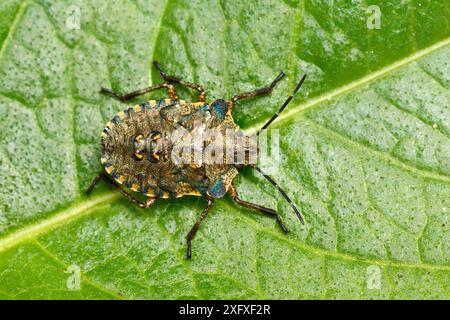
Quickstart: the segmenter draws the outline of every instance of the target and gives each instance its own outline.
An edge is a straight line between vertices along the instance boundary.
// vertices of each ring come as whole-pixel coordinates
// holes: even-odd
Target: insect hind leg
[[[261,206],[257,204],[250,203],[239,198],[237,191],[233,185],[230,185],[229,190],[231,198],[239,205],[256,211],[267,215],[276,219],[277,222],[280,227],[285,234],[289,232],[285,225],[284,225],[283,221],[281,217],[275,210]]]
[[[159,89],[166,88],[170,99],[174,100],[178,99],[175,88],[171,83],[164,82],[159,84],[154,85],[138,90],[122,95],[117,93],[110,89],[102,88],[104,87],[101,88],[100,93],[112,96],[113,97],[122,102],[126,102],[138,96],[154,91]]]
[[[214,199],[210,197],[207,198],[208,202],[207,207],[203,210],[200,216],[194,225],[189,232],[186,237],[187,251],[187,259],[191,259],[191,242],[193,239],[196,233],[206,217],[211,208],[213,204]]]
[[[205,102],[206,100],[206,95],[205,91],[202,86],[201,86],[197,84],[186,81],[183,80],[175,76],[168,75],[162,68],[158,61],[153,61],[154,66],[156,67],[160,75],[166,82],[180,84],[180,85],[194,90],[198,92],[198,98],[199,102]]]
[[[156,202],[156,198],[150,198],[150,197],[144,202],[140,200],[131,194],[127,192],[121,188],[110,179],[107,175],[103,173],[99,173],[93,180],[91,184],[85,192],[88,196],[92,191],[93,189],[99,181],[101,179],[102,179],[106,182],[112,187],[116,188],[119,192],[129,200],[136,205],[141,208],[148,208]]]

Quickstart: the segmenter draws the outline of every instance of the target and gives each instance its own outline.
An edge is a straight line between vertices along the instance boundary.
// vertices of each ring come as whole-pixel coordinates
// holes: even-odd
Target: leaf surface
[[[450,167],[450,67],[450,30],[445,1],[376,2],[381,12],[381,29],[369,29],[366,22],[372,13],[364,1],[273,1],[254,4],[247,1],[108,1],[7,1],[0,3],[0,220],[0,298],[97,298],[141,298],[322,299],[326,298],[447,299],[450,293],[450,231],[449,223]],[[243,199],[277,209],[291,232],[286,237],[273,220],[237,206],[227,197],[217,202],[193,242],[193,260],[185,261],[185,236],[206,204],[202,199],[187,197],[171,201],[159,201],[151,210],[140,210],[102,184],[87,198],[83,192],[99,169],[99,134],[107,120],[126,106],[97,93],[102,85],[124,93],[161,81],[150,62],[156,58],[169,72],[204,86],[210,99],[230,96],[267,85],[283,69],[289,76],[267,97],[240,102],[235,111],[236,122],[249,132],[257,130],[276,111],[303,73],[309,74],[303,89],[286,111],[272,126],[280,131],[282,158],[277,180],[302,210],[307,224],[300,225],[287,204],[264,179],[247,169],[235,181]],[[80,270],[80,287],[73,288],[74,270]],[[179,90],[186,99],[195,97],[190,91]]]

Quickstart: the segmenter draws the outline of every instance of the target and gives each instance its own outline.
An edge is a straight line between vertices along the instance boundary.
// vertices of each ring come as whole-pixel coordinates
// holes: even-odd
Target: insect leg
[[[99,173],[101,174],[96,175],[92,182],[88,188],[85,192],[88,196],[90,194],[96,185],[102,177],[103,173]]]
[[[108,176],[103,173],[101,173],[96,176],[91,184],[87,190],[86,189],[86,194],[90,194],[95,186],[99,181],[101,178],[111,186],[115,188],[123,195],[129,200],[139,207],[142,208],[149,208],[152,204],[156,202],[156,198],[149,198],[144,202],[135,197],[121,188],[112,181]]]
[[[236,101],[243,99],[255,97],[268,94],[271,93],[276,84],[285,76],[285,72],[281,72],[272,82],[270,85],[263,88],[258,89],[254,91],[242,93],[237,95],[234,95],[231,99],[232,104],[234,105]]]
[[[162,88],[166,88],[168,92],[170,100],[171,99],[176,100],[177,98],[176,92],[174,87],[172,84],[168,83],[162,83],[160,84],[152,85],[152,86],[131,92],[124,95],[121,95],[111,90],[112,89],[101,88],[100,93],[109,95],[123,102],[125,102],[136,97]]]
[[[268,208],[255,204],[250,203],[240,199],[238,195],[237,191],[233,185],[230,185],[229,190],[231,198],[239,205],[248,208],[275,218],[277,222],[281,228],[284,233],[288,233],[288,230],[284,224],[282,219],[280,215],[278,215],[276,211],[272,209]]]
[[[203,210],[200,216],[192,228],[189,232],[186,237],[187,249],[187,259],[191,259],[191,242],[194,237],[200,226],[203,222],[207,215],[213,204],[214,199],[210,197],[207,198],[208,202],[207,207]]]
[[[189,82],[182,80],[177,77],[169,75],[164,71],[162,69],[161,65],[156,61],[153,62],[154,65],[158,70],[161,76],[166,82],[171,83],[176,83],[188,88],[195,90],[199,93],[198,98],[199,102],[205,102],[206,98],[205,90],[200,86],[200,85]]]

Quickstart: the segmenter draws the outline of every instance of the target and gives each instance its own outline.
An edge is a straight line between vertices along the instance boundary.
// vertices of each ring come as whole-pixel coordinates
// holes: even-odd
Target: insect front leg
[[[203,210],[200,216],[192,228],[189,232],[186,237],[187,249],[187,259],[191,259],[191,242],[199,228],[203,222],[211,208],[213,204],[214,199],[210,197],[207,198],[208,202],[207,207]]]
[[[112,89],[101,88],[100,93],[109,95],[123,102],[125,102],[134,98],[141,95],[154,91],[159,89],[166,88],[170,99],[175,100],[179,99],[176,93],[175,87],[170,83],[165,82],[165,83],[158,84],[145,88],[128,93],[124,95],[121,95],[111,90]]]
[[[273,89],[280,80],[285,76],[285,72],[281,72],[272,82],[271,84],[263,88],[258,89],[250,92],[247,92],[235,95],[231,98],[231,101],[233,105],[239,100],[248,98],[257,97],[263,95],[265,95],[271,93]]]
[[[268,208],[255,204],[250,203],[240,199],[237,192],[236,188],[231,184],[229,188],[230,195],[233,200],[239,205],[256,211],[267,215],[275,218],[280,227],[284,233],[288,233],[288,230],[284,224],[282,219],[281,217],[275,210]]]
[[[87,190],[86,189],[86,194],[89,195],[92,191],[95,186],[99,181],[101,178],[111,186],[115,188],[123,195],[129,200],[136,205],[141,208],[148,208],[152,206],[156,201],[156,198],[149,198],[144,202],[135,197],[131,194],[127,192],[113,182],[106,174],[102,173],[99,173],[93,180],[91,184]]]
[[[171,83],[176,83],[188,88],[195,90],[198,92],[198,98],[199,102],[204,102],[206,101],[206,97],[205,90],[200,85],[189,82],[182,80],[177,77],[169,75],[164,71],[162,69],[161,65],[156,61],[153,62],[154,65],[158,70],[161,76],[166,82]]]

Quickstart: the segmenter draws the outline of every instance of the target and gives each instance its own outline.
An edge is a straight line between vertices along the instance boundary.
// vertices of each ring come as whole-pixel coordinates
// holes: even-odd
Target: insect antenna
[[[305,73],[297,85],[294,91],[285,101],[277,112],[272,116],[270,120],[266,122],[266,124],[256,133],[257,137],[260,133],[262,131],[266,129],[279,115],[287,106],[291,101],[296,93],[298,92],[306,78],[306,74]]]
[[[273,186],[279,191],[289,204],[295,213],[302,224],[304,225],[304,220],[296,206],[294,205],[292,201],[283,189],[269,176],[262,171],[259,167],[255,166],[253,166],[256,170],[260,172]],[[303,80],[305,78],[304,76]]]

